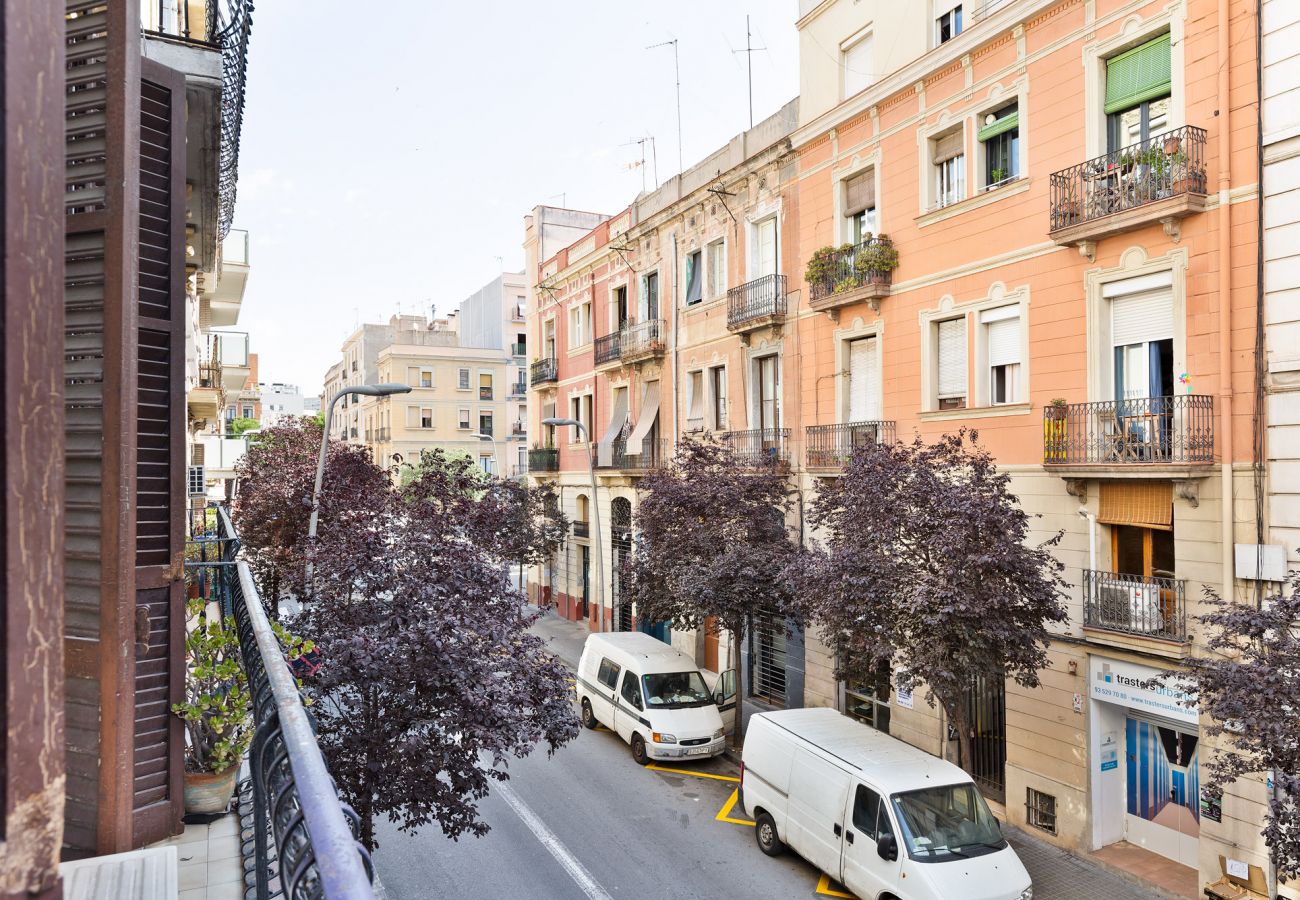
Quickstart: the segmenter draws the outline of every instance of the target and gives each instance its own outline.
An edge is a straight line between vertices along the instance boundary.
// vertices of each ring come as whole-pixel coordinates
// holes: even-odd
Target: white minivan
[[[749,721],[743,752],[741,805],[756,822],[755,833],[761,851],[776,856],[788,846],[864,900],[1032,900],[1033,890],[1028,873],[1001,833],[1001,829],[969,775],[956,766],[827,708],[806,708],[755,714]]]
[[[731,684],[729,697],[723,689],[712,695],[692,658],[650,635],[639,632],[594,633],[587,638],[579,663],[575,686],[585,727],[594,729],[601,723],[630,743],[634,760],[643,765],[658,759],[708,758],[722,753],[725,747],[724,727],[719,705],[735,704],[734,680],[720,679]]]

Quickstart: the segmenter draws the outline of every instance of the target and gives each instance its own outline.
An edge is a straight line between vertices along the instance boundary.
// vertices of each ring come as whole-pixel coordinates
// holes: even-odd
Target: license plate
[[[710,752],[710,748],[706,746],[701,747],[689,748],[687,752],[690,755],[705,755]]]

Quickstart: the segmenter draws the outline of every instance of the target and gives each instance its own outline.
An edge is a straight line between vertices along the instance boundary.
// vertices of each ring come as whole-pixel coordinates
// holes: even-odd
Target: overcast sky
[[[541,203],[613,213],[629,204],[642,187],[638,137],[653,135],[660,181],[679,171],[672,47],[644,48],[676,37],[681,66],[682,156],[687,168],[749,126],[744,52],[746,15],[750,14],[754,45],[768,48],[753,55],[754,121],[760,121],[798,93],[795,0],[683,0],[432,3],[423,0],[363,4],[338,0],[277,0],[259,4],[254,15],[235,227],[249,229],[251,272],[237,329],[250,332],[251,349],[260,354],[261,380],[295,383],[316,394],[345,337],[362,321],[381,322],[397,311],[416,312],[434,304],[443,315],[502,270],[522,270],[523,215]]]

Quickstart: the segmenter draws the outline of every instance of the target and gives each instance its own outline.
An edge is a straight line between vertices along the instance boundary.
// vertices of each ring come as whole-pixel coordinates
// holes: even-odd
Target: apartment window
[[[687,431],[701,431],[704,426],[703,412],[704,396],[704,371],[694,371],[688,373],[687,390]]]
[[[997,187],[1019,176],[1019,135],[1017,103],[1011,103],[985,116],[984,123],[977,135],[984,157],[984,183],[986,189]]]
[[[554,319],[548,319],[544,324],[544,335],[543,333],[544,352],[543,356],[546,358],[555,358],[556,354],[556,343],[555,330],[556,328]]]
[[[1113,380],[1116,401],[1131,401],[1173,395],[1173,300],[1171,291],[1164,289],[1115,297],[1111,302],[1111,328],[1113,348]]]
[[[1057,834],[1056,815],[1056,797],[1037,790],[1033,788],[1027,788],[1026,815],[1026,820],[1029,825],[1039,828],[1053,835]]]
[[[860,92],[872,84],[874,80],[873,69],[873,36],[869,33],[852,39],[841,47],[842,86],[842,98],[846,99]]]
[[[727,382],[725,366],[717,366],[709,369],[709,375],[711,399],[711,426],[714,431],[722,432],[727,430]]]
[[[423,388],[431,388],[433,385],[433,374],[431,370],[421,370],[419,374],[419,386]]]
[[[1170,35],[1165,34],[1107,60],[1106,75],[1105,112],[1107,116],[1108,151],[1113,152],[1123,147],[1145,142],[1169,127],[1170,94],[1172,85]]]
[[[776,706],[784,706],[786,687],[787,638],[785,622],[779,615],[769,612],[761,612],[754,615],[749,636],[749,692],[751,696]]]
[[[849,366],[848,422],[871,422],[880,420],[880,389],[878,344],[875,335],[849,342],[848,350]]]
[[[480,412],[479,417],[479,434],[489,436],[493,436],[494,432],[493,413],[489,412]]]
[[[582,413],[582,398],[579,396],[570,397],[570,418],[580,422]],[[577,426],[570,426],[570,443],[576,443],[582,441],[582,434],[580,430]]]
[[[481,454],[479,464],[482,471],[489,475],[494,474],[494,457],[489,454]]]
[[[525,318],[526,310],[526,301],[524,297],[517,297],[514,309],[514,318],[518,320],[522,320]]]
[[[639,312],[641,321],[653,320],[658,318],[658,272],[651,272],[641,278],[641,296]]]
[[[628,290],[626,285],[620,285],[614,289],[612,308],[614,319],[612,323],[612,329],[616,331],[626,327],[629,318],[628,297]]]
[[[188,493],[191,495],[202,495],[206,493],[205,482],[205,469],[203,465],[195,465],[187,467],[187,475]]]
[[[589,302],[569,307],[569,347],[574,348],[583,346],[591,341],[590,326],[590,318],[591,308]]]
[[[877,223],[874,169],[869,169],[843,181],[844,199],[844,215],[847,222],[847,237],[849,242],[855,244],[861,243],[867,236],[876,232]]]
[[[458,428],[461,430],[469,430],[470,428],[471,414],[468,408],[458,409]]]
[[[244,406],[242,409],[242,418],[249,419],[253,418],[254,412],[252,406]]]
[[[434,414],[432,408],[425,407],[420,409],[420,427],[426,429],[432,429],[434,426]]]
[[[480,400],[492,400],[494,395],[493,384],[493,373],[479,373],[479,396]]]
[[[937,322],[935,328],[937,371],[937,408],[941,410],[962,408],[966,407],[967,387],[967,367],[966,326],[964,316]]]
[[[776,274],[778,270],[777,263],[777,221],[775,216],[771,216],[755,225],[753,229],[754,245],[754,251],[752,259],[753,269],[752,274],[754,278]]]
[[[701,270],[702,252],[698,250],[687,253],[685,269],[686,284],[685,291],[685,302],[688,306],[700,303],[702,299],[703,289],[703,274]]]
[[[935,17],[935,38],[936,46],[944,43],[954,38],[962,32],[963,28],[962,4],[954,4],[947,0],[943,0],[936,4]]]
[[[988,368],[988,401],[992,405],[1020,402],[1021,333],[1020,306],[1013,305],[983,312],[980,317]]]
[[[957,128],[931,140],[935,190],[934,199],[935,208],[944,207],[964,199],[965,181],[964,143],[962,128]]]
[[[764,429],[775,429],[780,427],[780,379],[779,356],[769,355],[756,360],[758,394],[757,401],[757,427]]]
[[[458,370],[458,390],[470,390],[470,370],[467,368],[462,368]]]
[[[884,733],[889,733],[891,707],[890,702],[891,691],[890,664],[888,660],[881,660],[867,677],[860,680],[846,682],[845,690],[846,714]]]
[[[707,244],[708,295],[710,299],[720,297],[726,293],[726,268],[725,243],[723,239],[719,239]]]

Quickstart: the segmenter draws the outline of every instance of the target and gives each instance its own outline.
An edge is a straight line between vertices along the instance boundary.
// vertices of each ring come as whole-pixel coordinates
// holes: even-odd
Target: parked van
[[[809,708],[757,714],[750,718],[743,751],[741,805],[756,822],[755,833],[761,851],[777,856],[788,846],[864,900],[1031,900],[1033,892],[1029,875],[1002,835],[1000,827],[969,775],[958,767],[827,708]]]
[[[718,707],[726,702],[734,706],[734,678],[730,698],[722,691],[712,694],[691,657],[648,634],[637,632],[594,633],[588,637],[579,663],[576,684],[583,724],[590,729],[603,724],[630,744],[635,761],[643,765],[657,759],[709,758],[722,753],[725,747],[724,726]]]

